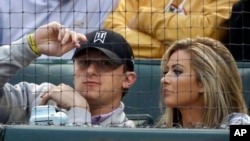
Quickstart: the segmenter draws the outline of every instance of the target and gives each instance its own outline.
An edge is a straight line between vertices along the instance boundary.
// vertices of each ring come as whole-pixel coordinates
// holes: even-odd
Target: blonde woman
[[[238,72],[236,63],[231,54],[225,46],[218,41],[210,38],[201,37],[191,39],[189,38],[177,41],[171,45],[169,49],[165,53],[162,58],[161,68],[163,75],[161,79],[162,89],[162,104],[166,107],[164,113],[156,126],[159,127],[173,127],[196,128],[229,128],[229,125],[234,124],[250,124],[250,118],[247,114],[247,108],[243,98],[242,89],[242,84],[240,76]]]

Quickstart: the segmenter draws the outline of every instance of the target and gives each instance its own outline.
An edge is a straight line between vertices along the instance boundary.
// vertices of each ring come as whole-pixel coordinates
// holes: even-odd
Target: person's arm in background
[[[114,31],[119,33],[124,36],[129,43],[132,47],[134,54],[136,58],[161,58],[162,54],[164,51],[162,47],[161,42],[156,39],[151,37],[151,35],[142,32],[135,29],[129,28],[128,25],[129,22],[138,10],[138,8],[139,4],[137,0],[121,0],[117,8],[114,12],[110,13],[105,21],[103,26],[104,28],[114,30]],[[146,22],[151,19],[147,18],[143,21]],[[129,12],[124,12],[127,11]]]
[[[191,0],[193,1],[186,0],[183,6],[185,10],[186,14],[178,14],[171,12],[166,12],[165,9],[168,3],[156,4],[148,2],[147,4],[141,5],[144,3],[141,1],[127,0],[122,0],[119,5],[115,12],[109,15],[104,26],[106,28],[111,28],[115,31],[123,34],[132,46],[135,53],[135,57],[157,58],[162,56],[163,49],[167,49],[168,45],[172,42],[176,40],[188,37],[205,36],[220,40],[221,41],[224,37],[226,33],[226,24],[228,19],[229,19],[232,6],[237,0],[210,0],[206,1],[196,0]],[[131,25],[131,20],[132,22],[135,25]],[[163,48],[164,45],[167,48]]]
[[[205,1],[197,0],[193,0],[190,2],[186,2],[184,6],[187,10],[185,15],[167,12],[164,12],[164,9],[160,9],[145,7],[140,7],[139,13],[135,19],[135,27],[139,27],[140,31],[148,34],[157,39],[161,41],[169,41],[171,42],[180,39],[186,38],[188,37],[193,38],[197,36],[201,36],[210,37],[221,41],[225,36],[226,32],[227,22],[231,14],[231,10],[234,3],[239,0],[209,0]],[[146,17],[152,17],[152,20],[149,22],[145,22]],[[190,9],[187,8],[190,7]]]
[[[32,34],[24,36],[23,38],[15,42],[10,45],[0,46],[0,89],[0,108],[1,114],[0,119],[0,123],[21,122],[26,122],[29,118],[29,113],[32,107],[41,104],[38,102],[42,99],[39,96],[48,90],[53,85],[49,83],[38,84],[23,82],[13,85],[7,82],[9,78],[19,70],[27,66],[34,60],[42,54],[57,56],[60,56],[72,49],[80,46],[78,41],[86,41],[86,37],[83,35],[69,30],[64,27],[58,23],[54,22],[45,25],[40,27]]]

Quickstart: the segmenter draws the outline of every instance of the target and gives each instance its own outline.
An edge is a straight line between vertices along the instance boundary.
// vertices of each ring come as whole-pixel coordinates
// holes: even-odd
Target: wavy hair
[[[242,83],[240,75],[238,71],[236,63],[233,57],[227,48],[220,42],[216,40],[210,38],[204,37],[199,37],[191,39],[189,38],[177,41],[172,44],[164,54],[161,61],[161,71],[164,72],[166,71],[166,66],[170,58],[173,53],[179,50],[183,50],[187,52],[191,55],[191,67],[195,72],[197,77],[196,79],[203,85],[204,89],[204,112],[202,124],[203,127],[211,128],[215,128],[222,122],[225,117],[234,112],[247,113],[247,107],[243,98],[242,89]],[[177,125],[181,124],[181,114],[177,108],[165,107],[164,112],[159,121],[156,125],[156,127],[174,127]],[[163,104],[162,99],[160,102],[162,106]]]

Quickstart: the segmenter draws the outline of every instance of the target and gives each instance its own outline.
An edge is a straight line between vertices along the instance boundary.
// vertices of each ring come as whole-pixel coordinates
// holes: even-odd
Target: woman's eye
[[[167,71],[163,71],[162,74],[164,76],[169,72]]]
[[[176,76],[178,76],[183,72],[179,70],[175,70],[173,71]]]

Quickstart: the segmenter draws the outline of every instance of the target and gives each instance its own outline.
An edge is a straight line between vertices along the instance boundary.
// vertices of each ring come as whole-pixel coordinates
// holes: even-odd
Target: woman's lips
[[[163,89],[163,96],[166,96],[171,94],[173,92],[168,89]]]

